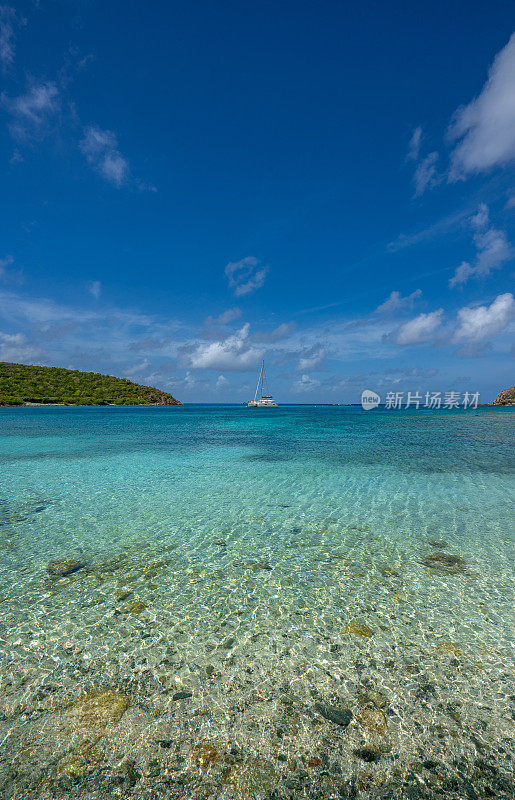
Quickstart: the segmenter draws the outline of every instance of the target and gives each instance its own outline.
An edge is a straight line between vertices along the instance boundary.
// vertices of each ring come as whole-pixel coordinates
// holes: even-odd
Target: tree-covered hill
[[[172,395],[154,388],[137,384],[128,380],[102,374],[50,367],[46,367],[0,362],[0,405],[21,405],[28,403],[78,405],[181,405]]]
[[[494,402],[494,405],[500,405],[515,406],[515,387],[511,387],[501,391]]]

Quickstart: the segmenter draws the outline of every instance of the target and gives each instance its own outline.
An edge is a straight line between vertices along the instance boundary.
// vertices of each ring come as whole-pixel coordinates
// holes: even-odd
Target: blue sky
[[[509,2],[360,3],[326,2],[150,2],[78,0],[41,0],[0,5],[2,216],[0,246],[0,360],[61,366],[109,373],[167,389],[184,401],[241,402],[253,394],[260,359],[265,357],[273,394],[282,402],[357,402],[364,387],[379,391],[480,391],[484,402],[514,383],[515,273],[515,7]]]

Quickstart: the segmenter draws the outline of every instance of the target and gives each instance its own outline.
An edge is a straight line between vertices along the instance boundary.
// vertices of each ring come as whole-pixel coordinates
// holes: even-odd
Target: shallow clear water
[[[251,772],[267,771],[279,795],[355,792],[443,791],[463,796],[465,780],[480,793],[511,791],[493,780],[508,769],[514,687],[510,682],[513,634],[514,409],[490,408],[462,411],[365,411],[353,407],[297,406],[252,411],[238,406],[189,406],[164,408],[74,408],[0,409],[0,739],[5,760],[0,778],[5,797],[29,797],[70,790],[87,797],[119,787],[140,798],[164,785],[171,796],[238,795],[264,796],[272,789]],[[72,715],[69,705],[90,691],[110,689],[130,704],[120,718],[102,726]],[[327,720],[314,708],[317,702],[336,704],[353,712],[348,728]],[[85,566],[66,576],[49,575],[46,565],[57,559],[74,559]],[[375,751],[374,762],[363,760],[363,746]],[[206,762],[199,747],[214,748]],[[129,761],[140,777],[131,782]],[[174,701],[180,690],[193,696]]]

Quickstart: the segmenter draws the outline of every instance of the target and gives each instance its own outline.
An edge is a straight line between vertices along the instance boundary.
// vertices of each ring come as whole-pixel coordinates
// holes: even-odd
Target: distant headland
[[[496,405],[500,405],[515,406],[515,387],[511,387],[504,390],[499,393],[493,404]]]
[[[130,380],[97,373],[72,370],[62,368],[37,366],[0,362],[0,406],[49,405],[82,406],[103,405],[127,406],[136,405],[182,405],[172,395],[156,388],[134,383]]]

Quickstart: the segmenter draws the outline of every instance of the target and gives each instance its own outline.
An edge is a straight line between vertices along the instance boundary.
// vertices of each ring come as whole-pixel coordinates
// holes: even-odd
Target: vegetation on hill
[[[502,405],[515,406],[515,387],[511,387],[501,391],[494,402],[494,405]]]
[[[100,374],[59,368],[24,365],[4,362],[0,362],[0,405],[14,406],[33,403],[44,404],[91,405],[181,405],[172,395],[152,387],[137,384],[128,380]]]

